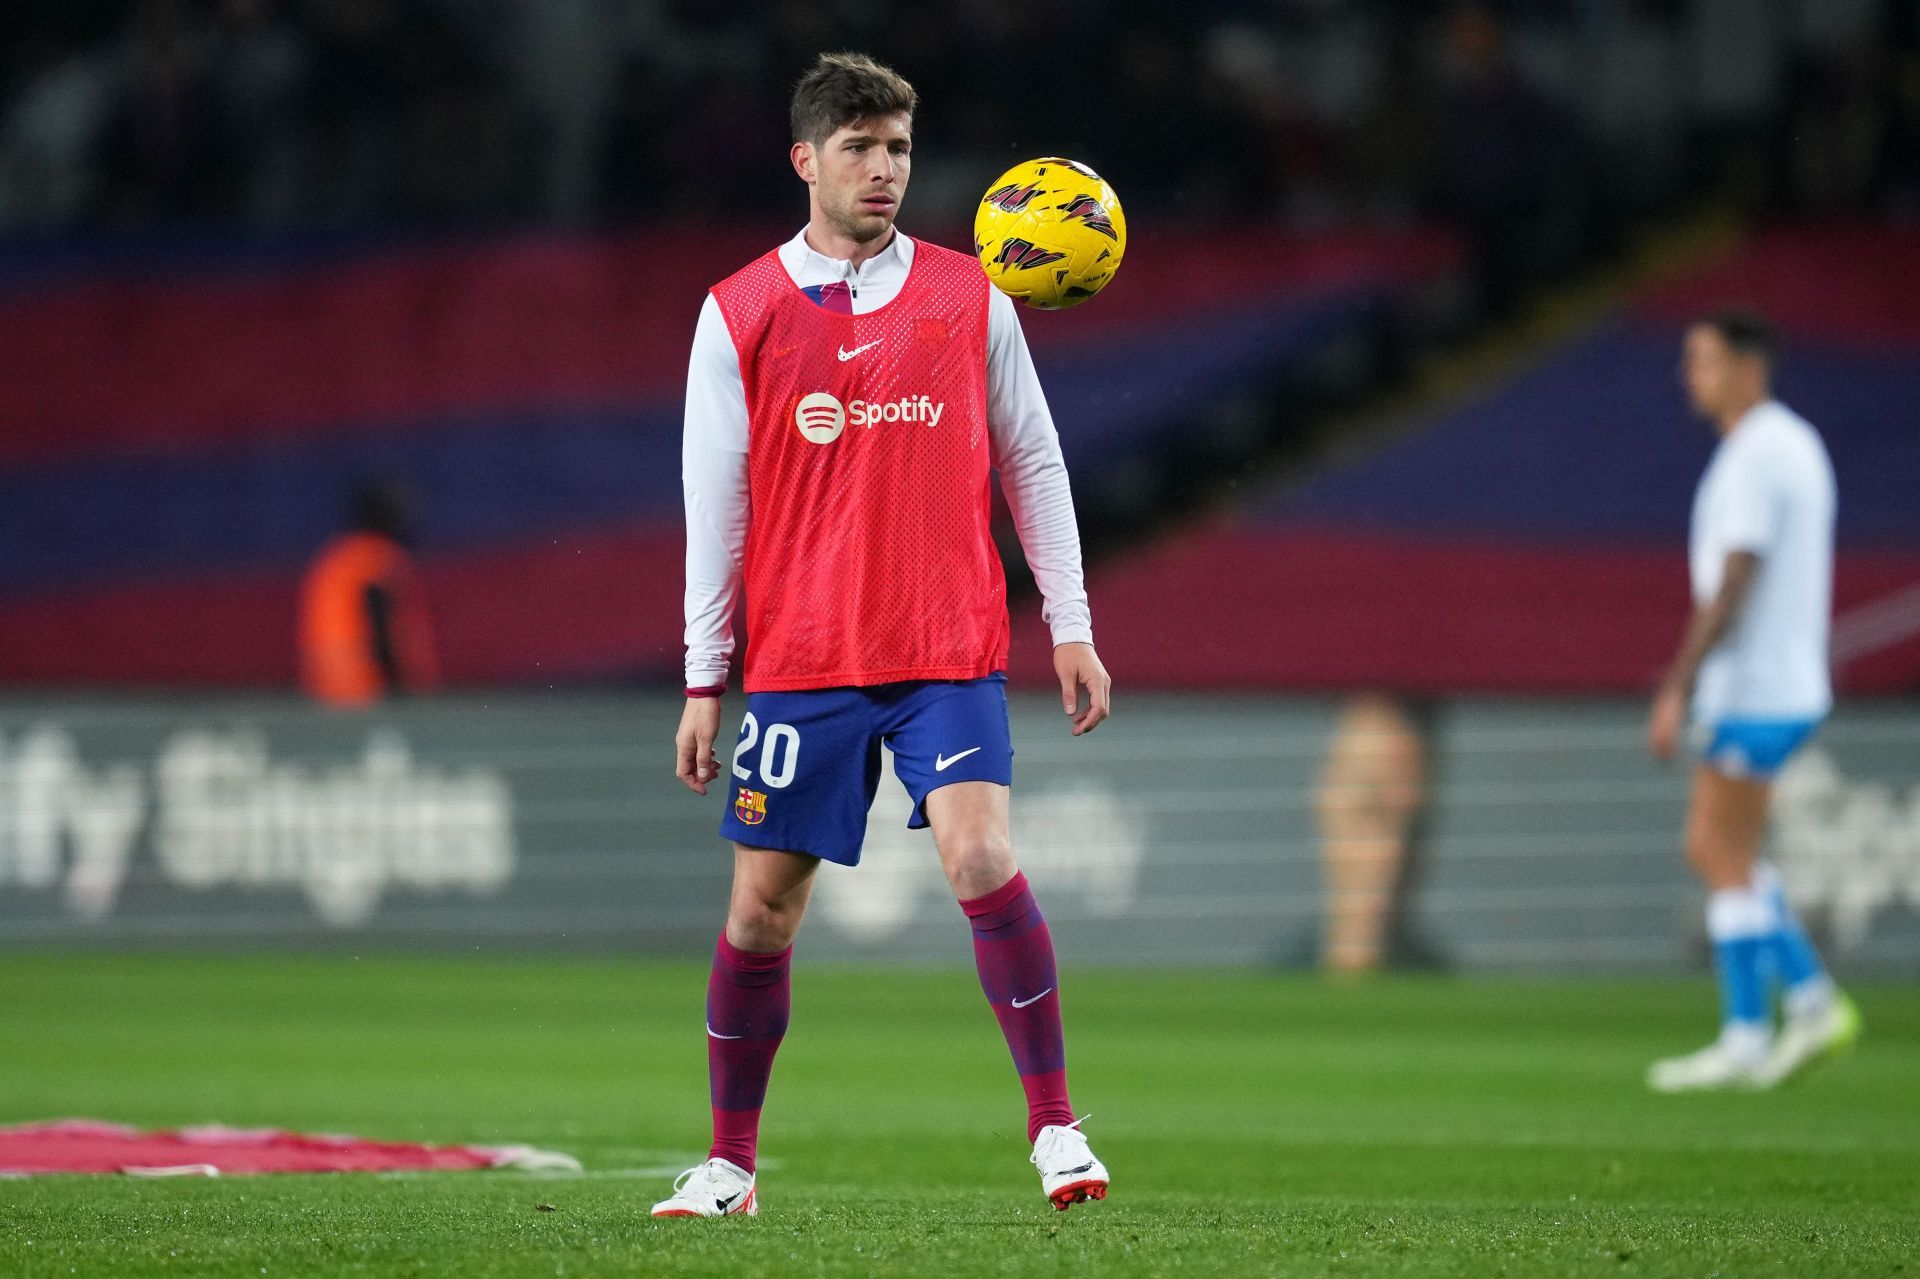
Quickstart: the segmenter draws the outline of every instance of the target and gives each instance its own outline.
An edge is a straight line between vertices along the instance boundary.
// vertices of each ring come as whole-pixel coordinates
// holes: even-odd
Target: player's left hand
[[[1683,691],[1671,686],[1663,686],[1655,697],[1649,719],[1647,730],[1648,749],[1654,758],[1664,762],[1675,757],[1685,713],[1685,697]]]
[[[677,779],[692,791],[703,796],[707,793],[707,786],[719,776],[720,767],[714,751],[720,727],[721,705],[718,697],[688,697],[675,741]]]
[[[1110,678],[1091,644],[1067,643],[1058,645],[1053,650],[1055,670],[1059,679],[1065,713],[1073,717],[1073,735],[1078,736],[1091,731],[1110,715]],[[1086,691],[1087,706],[1083,709],[1079,706],[1081,689]]]

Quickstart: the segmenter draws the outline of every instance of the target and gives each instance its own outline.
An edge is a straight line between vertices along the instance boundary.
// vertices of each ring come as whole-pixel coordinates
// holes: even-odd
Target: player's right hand
[[[1665,762],[1673,759],[1676,754],[1686,711],[1686,700],[1684,692],[1671,686],[1663,686],[1654,699],[1648,722],[1647,741],[1649,752],[1658,761]]]
[[[691,790],[704,796],[709,783],[719,776],[720,768],[714,749],[721,722],[721,699],[717,697],[688,697],[676,738],[676,777]]]

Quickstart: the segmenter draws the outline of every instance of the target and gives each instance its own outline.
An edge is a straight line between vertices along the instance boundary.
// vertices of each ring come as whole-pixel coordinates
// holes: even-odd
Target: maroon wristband
[[[687,698],[719,698],[726,692],[727,687],[725,683],[698,688],[689,686],[685,690]]]

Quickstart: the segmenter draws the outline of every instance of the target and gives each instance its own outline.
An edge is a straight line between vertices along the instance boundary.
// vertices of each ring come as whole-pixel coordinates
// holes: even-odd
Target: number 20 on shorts
[[[749,711],[745,716],[732,767],[733,774],[741,780],[750,780],[752,772],[744,763],[758,744],[760,751],[760,776],[763,784],[772,789],[782,789],[790,784],[796,771],[800,740],[798,730],[785,722],[766,725],[763,742],[761,726],[754,715]]]

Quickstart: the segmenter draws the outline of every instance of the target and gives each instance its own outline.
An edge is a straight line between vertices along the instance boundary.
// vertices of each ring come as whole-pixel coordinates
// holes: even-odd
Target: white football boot
[[[1854,1045],[1861,1033],[1862,1019],[1853,1001],[1836,990],[1814,1010],[1787,1017],[1771,1051],[1757,1069],[1759,1086],[1772,1087],[1822,1060],[1842,1054]]]
[[[712,1158],[680,1175],[675,1181],[672,1195],[653,1206],[651,1216],[656,1217],[718,1217],[728,1215],[757,1215],[758,1207],[754,1175],[723,1159]]]
[[[1655,1091],[1665,1093],[1763,1087],[1760,1072],[1768,1056],[1768,1038],[1760,1034],[1739,1032],[1730,1027],[1714,1043],[1692,1054],[1656,1061],[1647,1072],[1647,1086]]]
[[[1043,1127],[1037,1136],[1030,1159],[1042,1178],[1043,1190],[1056,1210],[1066,1211],[1072,1204],[1107,1198],[1109,1182],[1108,1170],[1092,1153],[1085,1137],[1079,1129],[1084,1117],[1071,1125]]]

